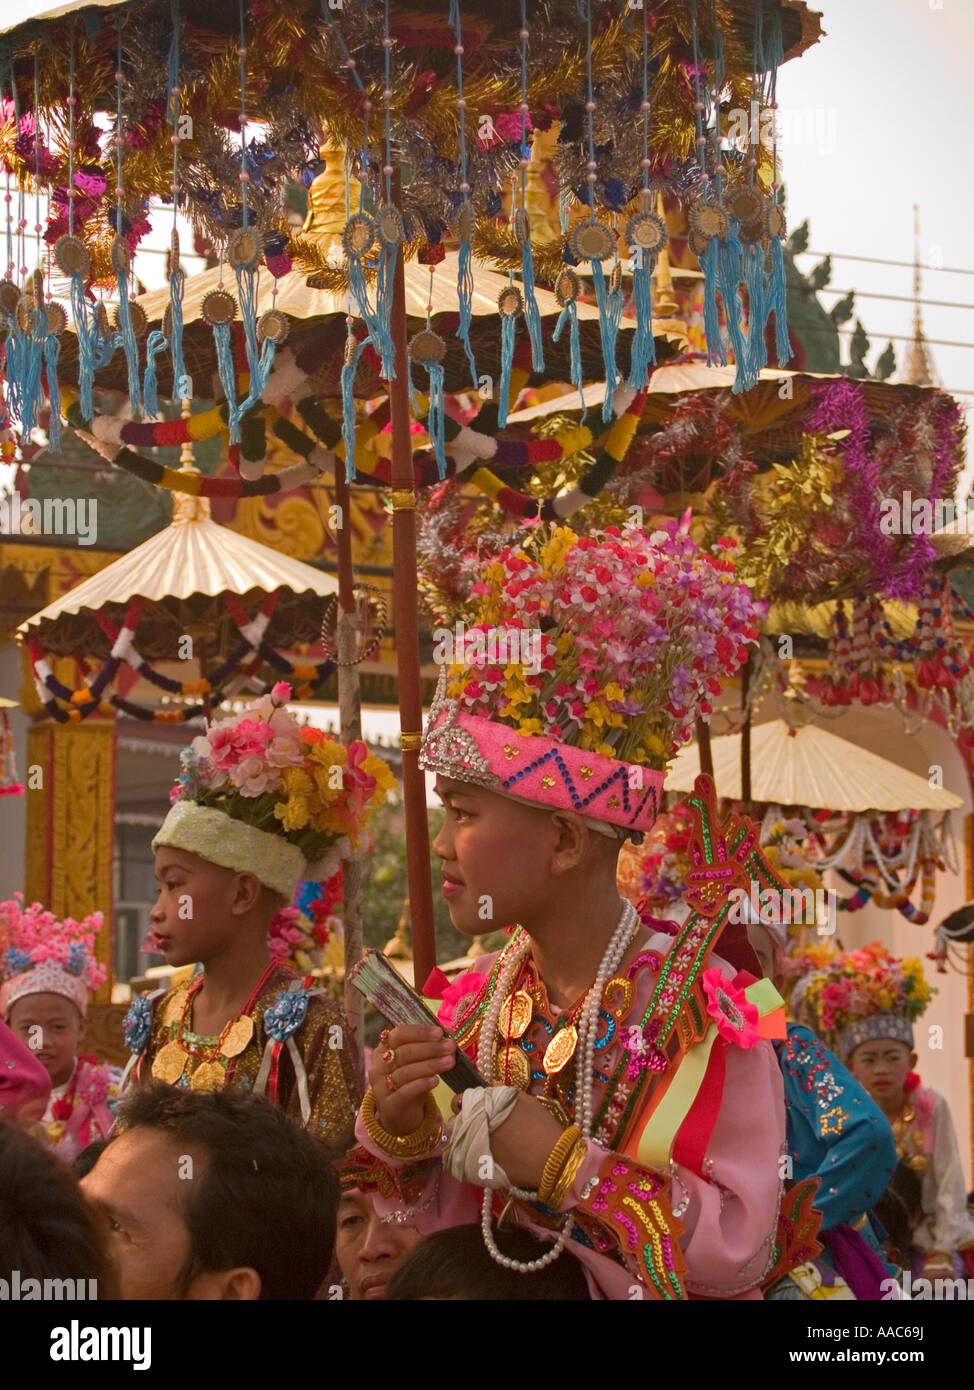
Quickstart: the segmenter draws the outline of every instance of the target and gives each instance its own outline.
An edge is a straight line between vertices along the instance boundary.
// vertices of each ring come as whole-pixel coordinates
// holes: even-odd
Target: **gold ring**
[[[390,1072],[387,1074],[385,1079],[386,1083],[387,1091],[392,1092],[397,1089],[397,1082],[395,1081],[394,1074]]]

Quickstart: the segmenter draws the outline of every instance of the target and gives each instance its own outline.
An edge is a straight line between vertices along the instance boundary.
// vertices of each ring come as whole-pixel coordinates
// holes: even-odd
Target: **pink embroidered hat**
[[[0,1017],[6,1019],[15,1002],[28,994],[51,993],[61,995],[75,1004],[83,1019],[86,1014],[90,993],[105,981],[107,971],[94,955],[94,940],[104,921],[101,912],[92,913],[80,922],[70,918],[60,920],[36,902],[24,910],[22,894],[16,893],[13,899],[0,903],[0,972],[4,981],[0,989]]]
[[[649,535],[635,524],[584,538],[565,528],[556,528],[542,545],[530,537],[522,549],[507,548],[486,566],[471,592],[477,603],[476,623],[443,632],[435,655],[443,664],[421,751],[423,768],[543,807],[576,811],[602,833],[639,836],[651,827],[659,811],[666,763],[692,735],[696,719],[711,714],[710,699],[746,658],[746,643],[757,640],[755,603],[748,588],[733,582],[733,565],[722,555],[701,551],[686,532],[674,523]]]

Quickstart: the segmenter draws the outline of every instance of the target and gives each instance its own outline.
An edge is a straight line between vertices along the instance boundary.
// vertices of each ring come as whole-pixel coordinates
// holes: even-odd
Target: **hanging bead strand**
[[[532,367],[535,372],[544,371],[541,318],[536,296],[530,226],[527,213],[526,184],[527,171],[530,164],[530,146],[527,134],[529,107],[527,96],[527,60],[529,33],[526,0],[520,0],[521,27],[519,31],[521,67],[521,98],[519,108],[521,118],[520,171],[520,211],[516,223],[517,233],[522,244],[522,290],[524,302],[524,315],[532,351]]]
[[[123,80],[122,17],[116,16],[117,47],[115,79],[116,85],[116,160],[117,178],[115,216],[115,233],[111,250],[112,265],[115,273],[119,297],[117,324],[127,365],[129,400],[133,414],[137,419],[141,406],[139,367],[139,353],[129,302],[130,253],[124,238],[124,149],[125,131],[123,105]]]
[[[458,220],[458,278],[459,322],[456,335],[463,345],[470,368],[473,387],[477,390],[479,383],[474,353],[470,341],[473,284],[472,265],[472,237],[474,222],[473,209],[470,200],[471,187],[468,178],[466,143],[466,101],[463,84],[463,60],[464,50],[459,0],[450,0],[449,21],[453,27],[455,36],[454,50],[457,60],[457,104],[459,122],[460,190],[462,202]]]

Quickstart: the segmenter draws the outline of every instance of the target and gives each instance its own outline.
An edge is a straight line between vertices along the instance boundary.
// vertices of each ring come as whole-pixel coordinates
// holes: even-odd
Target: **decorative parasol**
[[[812,723],[794,730],[782,719],[752,727],[752,794],[754,801],[785,806],[820,807],[835,811],[860,812],[911,809],[948,812],[964,804],[953,792],[930,786],[925,779]],[[715,737],[711,742],[715,781],[721,795],[736,801],[741,799],[741,733]],[[668,773],[665,786],[668,791],[690,792],[700,771],[698,750],[695,743],[682,748]]]

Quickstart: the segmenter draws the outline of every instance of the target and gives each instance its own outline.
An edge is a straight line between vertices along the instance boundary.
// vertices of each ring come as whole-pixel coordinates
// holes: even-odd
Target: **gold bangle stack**
[[[428,1156],[436,1147],[442,1135],[442,1123],[439,1109],[431,1092],[426,1098],[424,1120],[418,1129],[407,1135],[394,1135],[385,1130],[377,1120],[375,1094],[370,1088],[363,1098],[361,1112],[363,1123],[369,1136],[375,1145],[389,1156],[403,1160],[416,1160]]]
[[[565,1129],[555,1144],[545,1164],[537,1190],[539,1199],[549,1205],[553,1190],[574,1147],[581,1137],[581,1129],[576,1125],[572,1125]]]
[[[587,1154],[587,1142],[580,1138],[573,1147],[558,1176],[547,1204],[556,1210],[560,1210],[565,1199],[575,1180]]]

